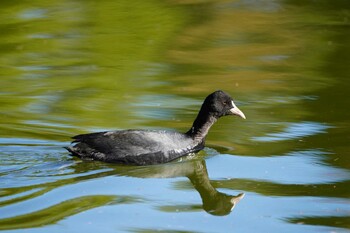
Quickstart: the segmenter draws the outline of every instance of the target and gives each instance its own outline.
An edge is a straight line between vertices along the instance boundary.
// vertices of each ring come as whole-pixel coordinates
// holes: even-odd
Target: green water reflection
[[[348,80],[350,71],[350,2],[346,0],[299,1],[295,0],[260,1],[197,1],[193,0],[145,1],[12,1],[4,0],[0,11],[0,229],[33,232],[75,232],[77,223],[82,231],[119,231],[146,232],[159,230],[189,232],[254,232],[257,228],[264,232],[346,232],[350,229],[349,214],[349,170],[350,84]],[[206,150],[193,157],[162,166],[135,168],[72,160],[62,148],[69,143],[69,137],[80,133],[109,129],[136,128],[167,128],[184,132],[188,130],[204,97],[217,88],[230,92],[247,117],[246,121],[229,118],[220,119],[208,136]],[[232,198],[244,192],[245,197],[230,215]]]

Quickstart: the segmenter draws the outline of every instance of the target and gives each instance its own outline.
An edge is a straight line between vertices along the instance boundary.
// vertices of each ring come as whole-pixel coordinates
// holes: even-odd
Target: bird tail
[[[70,155],[78,157],[81,157],[80,154],[75,151],[74,147],[68,146],[69,147],[64,147],[69,153],[70,151]]]

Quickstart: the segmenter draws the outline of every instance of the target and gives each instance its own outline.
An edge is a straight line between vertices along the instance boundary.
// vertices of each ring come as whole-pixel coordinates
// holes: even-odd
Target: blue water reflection
[[[287,153],[289,154],[270,157],[241,156],[233,155],[225,155],[215,156],[209,159],[207,163],[208,169],[220,166],[220,169],[212,169],[211,174],[214,178],[226,180],[232,177],[236,178],[253,179],[265,180],[271,182],[285,184],[313,184],[332,183],[347,180],[350,176],[350,174],[347,170],[328,166],[322,159],[327,153],[320,150],[309,150],[305,151],[298,151]]]
[[[26,20],[31,20],[45,18],[47,14],[47,10],[45,9],[35,8],[37,9],[33,8],[32,9],[28,9],[23,11],[18,14],[18,18]]]
[[[143,116],[141,117],[145,118],[164,120],[173,120],[180,108],[181,109],[186,108],[186,106],[200,106],[202,102],[189,98],[181,97],[173,95],[152,95],[143,95],[133,103],[130,104],[135,107],[134,114],[138,116]],[[190,125],[187,126],[190,127]]]
[[[333,127],[327,124],[323,124],[316,122],[309,122],[287,123],[283,122],[281,123],[267,123],[271,125],[284,126],[285,126],[285,128],[282,132],[276,133],[269,133],[265,136],[253,137],[252,140],[263,142],[270,142],[286,140],[297,139],[301,139],[301,138],[310,136],[322,133],[326,133],[327,129]]]

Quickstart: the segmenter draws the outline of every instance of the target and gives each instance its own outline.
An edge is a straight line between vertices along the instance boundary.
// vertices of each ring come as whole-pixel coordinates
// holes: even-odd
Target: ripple
[[[91,209],[101,206],[104,206],[114,202],[118,197],[111,195],[110,196],[104,195],[97,195],[95,196],[87,196],[79,197],[63,201],[63,202],[29,213],[12,217],[0,219],[0,230],[19,229],[38,227],[45,225],[53,224],[60,220],[72,215]]]
[[[212,170],[211,175],[217,179],[221,179],[225,180],[231,177],[246,179],[263,180],[281,184],[321,184],[345,181],[350,177],[350,173],[346,170],[341,168],[331,167],[323,162],[322,158],[329,153],[320,150],[314,149],[315,150],[296,151],[288,153],[287,154],[273,157],[264,157],[228,155],[223,154],[210,158],[207,163],[209,170]],[[210,169],[210,167],[220,167],[220,169]]]
[[[333,127],[331,126],[326,124],[322,124],[317,122],[313,122],[308,121],[308,122],[291,123],[287,123],[287,124],[287,127],[282,131],[284,132],[276,133],[270,133],[265,136],[254,137],[251,139],[255,141],[266,142],[270,142],[287,140],[300,138],[314,135],[322,133],[326,133],[327,128],[328,129]],[[286,124],[286,123],[272,123],[275,124]]]
[[[145,95],[140,98],[132,105],[137,108],[135,108],[135,113],[141,116],[153,119],[158,119],[162,120],[167,119],[173,119],[174,115],[176,115],[176,109],[184,108],[184,106],[196,105],[199,102],[190,98],[184,98],[186,97],[179,98],[179,96],[170,95],[166,95]]]
[[[19,18],[27,20],[39,19],[47,17],[47,10],[45,9],[35,8],[31,8],[33,9],[28,9],[21,12],[18,15]]]

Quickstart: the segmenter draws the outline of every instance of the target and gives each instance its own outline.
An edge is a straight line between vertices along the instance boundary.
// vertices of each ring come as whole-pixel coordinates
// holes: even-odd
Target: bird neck
[[[213,115],[208,113],[206,114],[202,113],[202,111],[200,111],[193,124],[189,131],[186,134],[190,136],[193,139],[200,142],[205,140],[206,135],[207,135],[210,128],[217,120],[217,118]]]

